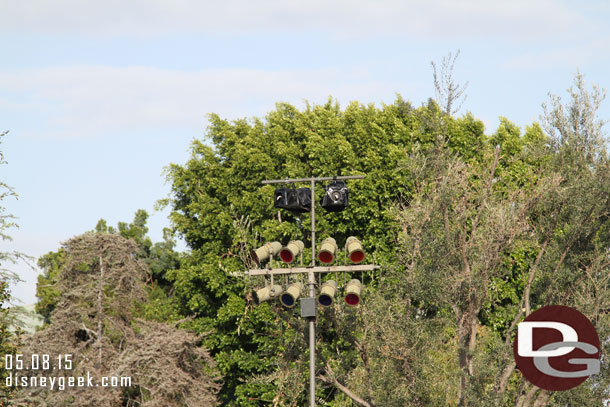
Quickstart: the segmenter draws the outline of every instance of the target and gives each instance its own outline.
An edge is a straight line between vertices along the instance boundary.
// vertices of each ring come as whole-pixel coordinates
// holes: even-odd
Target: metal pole
[[[359,179],[364,178],[364,175],[356,175],[352,176],[315,177],[307,178],[288,178],[281,180],[264,180],[261,184],[276,184],[302,182],[311,182],[311,232],[312,254],[312,260],[311,267],[308,271],[308,281],[310,298],[315,298],[315,273],[313,269],[316,265],[315,247],[315,181],[321,181]],[[315,407],[315,317],[310,317],[308,322],[309,328],[310,373],[310,407]]]
[[[366,176],[362,175],[355,175],[351,176],[342,176],[324,177],[302,178],[289,178],[273,180],[263,180],[261,183],[265,185],[268,184],[281,184],[299,182],[320,181],[340,180],[357,179],[362,179]]]
[[[315,317],[309,318],[309,336],[310,370],[310,407],[315,407],[316,403],[315,402]],[[315,188],[315,180],[311,178],[311,235],[312,257],[312,261],[311,265],[315,267]],[[308,274],[309,294],[311,298],[315,298],[315,273],[311,269]]]
[[[311,266],[315,266],[315,208],[315,179],[311,179],[311,233],[312,255],[312,261]],[[313,296],[313,291],[310,290],[310,295]],[[310,279],[310,283],[314,283],[316,282]]]

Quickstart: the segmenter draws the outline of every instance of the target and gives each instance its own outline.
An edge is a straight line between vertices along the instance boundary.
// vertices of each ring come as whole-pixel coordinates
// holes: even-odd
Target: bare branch
[[[455,67],[455,63],[460,53],[460,49],[453,56],[451,52],[443,58],[439,69],[434,61],[431,62],[433,70],[433,76],[437,102],[447,116],[451,116],[459,111],[467,96],[460,100],[468,86],[468,82],[462,85],[456,84],[453,77],[453,72]],[[458,107],[454,107],[457,103]]]
[[[332,370],[328,364],[326,364],[325,369],[328,376],[322,375],[316,376],[325,382],[333,385],[356,403],[357,406],[362,407],[375,407],[376,404],[370,403],[363,399],[341,383],[335,378]]]

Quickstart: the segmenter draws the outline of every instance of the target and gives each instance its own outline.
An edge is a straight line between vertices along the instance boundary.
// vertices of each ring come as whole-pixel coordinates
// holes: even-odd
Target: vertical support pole
[[[311,234],[312,256],[311,268],[316,267],[316,245],[315,216],[315,181],[358,179],[364,178],[364,175],[344,176],[335,176],[331,177],[317,177],[290,179],[266,180],[261,183],[266,184],[278,184],[302,182],[310,181],[311,185]],[[309,335],[310,363],[310,407],[315,407],[315,343],[315,317],[308,317]],[[315,273],[309,269],[308,274],[309,298],[314,299],[315,305]],[[281,273],[286,275],[291,273]]]
[[[311,233],[312,255],[312,261],[311,265],[315,267],[315,257],[316,259],[315,253],[316,249],[315,244],[315,181],[313,178],[311,181]],[[313,296],[313,292],[310,292],[310,295]]]
[[[310,407],[316,407],[315,398],[315,317],[308,320],[309,330],[310,376]],[[312,261],[311,265],[315,267],[315,253],[316,251],[315,240],[315,182],[313,178],[311,181],[311,235],[312,257]],[[314,272],[310,270],[308,273],[309,297],[315,298],[315,276]]]

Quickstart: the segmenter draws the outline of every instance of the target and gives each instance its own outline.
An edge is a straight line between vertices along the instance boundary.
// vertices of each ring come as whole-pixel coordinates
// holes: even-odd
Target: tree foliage
[[[174,249],[176,244],[168,228],[164,230],[164,241],[153,243],[147,234],[148,230],[147,224],[148,213],[141,209],[134,214],[134,219],[131,223],[119,222],[117,228],[108,225],[104,219],[99,220],[93,230],[97,233],[115,234],[134,241],[137,247],[135,255],[138,259],[145,263],[150,272],[151,293],[150,293],[151,301],[142,305],[146,310],[150,308],[152,301],[160,306],[155,311],[148,314],[148,316],[161,322],[175,317],[172,312],[173,308],[169,302],[166,295],[170,288],[165,276],[167,271],[178,267],[180,255]],[[65,266],[67,260],[66,253],[62,247],[56,251],[47,253],[38,259],[38,266],[42,269],[42,273],[38,276],[36,311],[48,320],[51,313],[60,299],[60,293],[58,286],[61,268]]]
[[[184,314],[198,317],[190,324],[204,332],[213,331],[205,343],[214,356],[224,376],[224,386],[220,395],[225,405],[255,406],[273,403],[279,406],[303,403],[305,399],[304,387],[290,382],[304,374],[302,369],[304,358],[303,323],[290,313],[267,304],[257,307],[244,295],[257,281],[248,282],[230,276],[231,272],[244,270],[239,254],[246,247],[253,248],[272,240],[308,239],[310,226],[309,216],[274,211],[272,204],[273,187],[260,185],[263,179],[350,174],[367,174],[363,180],[350,182],[350,206],[344,212],[318,215],[316,229],[318,238],[333,236],[341,245],[349,235],[360,236],[369,253],[369,258],[380,263],[396,264],[395,244],[399,229],[392,207],[392,202],[409,200],[413,193],[413,181],[404,163],[409,154],[435,145],[439,119],[443,114],[433,101],[416,109],[400,97],[392,104],[380,108],[353,103],[343,110],[332,100],[322,106],[308,106],[302,112],[287,104],[279,104],[265,118],[230,122],[212,114],[206,141],[193,141],[191,159],[184,165],[173,165],[167,168],[173,191],[171,218],[176,229],[184,238],[192,251],[179,269],[169,274]],[[328,384],[321,388],[319,396],[330,403],[343,397],[337,394],[337,383],[344,382],[361,356],[353,346],[359,339],[358,314],[346,312],[348,323],[334,310],[320,319],[321,351],[320,367]],[[468,160],[473,159],[484,142],[483,124],[468,114],[458,119],[447,117],[448,148]],[[316,200],[321,200],[323,189],[316,188]]]
[[[549,393],[529,384],[515,369],[512,353],[512,343],[517,322],[543,305],[560,304],[573,306],[587,315],[595,325],[601,338],[608,337],[608,269],[607,254],[610,242],[606,233],[610,208],[609,165],[601,124],[595,115],[601,99],[599,90],[588,91],[581,76],[577,74],[574,88],[570,89],[571,100],[566,104],[552,96],[553,108],[545,112],[542,121],[549,137],[542,137],[539,126],[529,127],[524,136],[504,118],[489,142],[497,145],[495,157],[481,151],[479,163],[468,164],[450,155],[413,157],[412,167],[416,190],[412,201],[398,210],[398,217],[403,227],[398,248],[407,273],[395,273],[395,285],[385,293],[398,309],[389,314],[390,324],[399,330],[410,321],[414,331],[422,331],[433,323],[444,328],[429,344],[399,348],[410,355],[413,386],[409,401],[415,405],[429,405],[435,396],[434,405],[487,406],[508,405],[600,405],[607,396],[608,365],[602,358],[602,372],[577,388],[564,392]],[[436,359],[452,355],[449,367],[431,376],[420,373],[430,361],[430,352]],[[443,384],[440,401],[437,389],[428,385],[431,381]],[[391,395],[395,392],[394,382],[381,387]]]
[[[214,364],[205,350],[200,347],[201,336],[175,328],[175,324],[148,321],[142,318],[142,307],[149,297],[146,282],[150,282],[150,271],[145,261],[137,256],[142,247],[136,240],[104,232],[89,232],[69,240],[62,246],[55,287],[58,299],[49,315],[49,324],[33,336],[22,351],[26,360],[33,354],[61,355],[70,354],[74,357],[72,367],[68,368],[42,371],[46,376],[93,376],[99,385],[101,377],[130,377],[132,382],[130,387],[109,388],[105,387],[68,388],[64,391],[53,391],[45,387],[22,388],[14,401],[19,405],[42,405],[65,406],[69,405],[90,406],[211,406],[216,405],[217,386]],[[25,369],[20,375],[39,375],[41,371]]]
[[[273,186],[260,184],[265,179],[364,174],[365,179],[348,181],[350,205],[343,213],[317,212],[316,238],[334,237],[341,247],[349,235],[361,237],[369,262],[381,265],[381,271],[360,276],[364,283],[363,301],[357,309],[346,307],[340,300],[317,316],[317,405],[330,407],[475,406],[595,406],[608,398],[609,365],[603,357],[601,373],[571,391],[549,393],[529,384],[516,369],[511,346],[518,322],[543,305],[560,304],[575,307],[592,320],[601,338],[610,336],[610,261],[610,166],[603,126],[596,113],[606,93],[596,87],[588,89],[581,74],[577,74],[567,102],[552,94],[541,121],[521,129],[503,116],[496,131],[486,136],[482,122],[469,113],[455,117],[464,89],[452,80],[455,59],[450,54],[434,72],[437,99],[415,108],[401,97],[382,107],[352,103],[342,109],[334,100],[300,109],[282,102],[264,117],[229,121],[210,114],[206,139],[193,141],[189,161],[166,168],[173,195],[161,204],[170,205],[173,228],[186,242],[190,250],[178,255],[170,231],[166,229],[163,242],[153,244],[147,234],[147,212],[139,210],[131,223],[120,222],[115,229],[101,219],[93,231],[69,240],[58,250],[39,258],[38,310],[49,322],[23,352],[79,354],[73,373],[130,375],[136,386],[115,392],[49,393],[39,388],[20,392],[17,402],[46,402],[55,405],[215,405],[217,392],[221,405],[245,407],[306,405],[307,328],[298,311],[283,308],[273,301],[255,306],[250,291],[270,282],[264,277],[246,279],[238,273],[253,265],[248,252],[268,241],[301,239],[311,248],[309,214],[296,214],[272,208]],[[0,211],[0,237],[12,219]],[[0,304],[7,300],[6,284],[0,281]],[[355,275],[334,274],[340,285]],[[14,192],[0,183],[2,200]],[[324,187],[316,186],[316,203],[322,199]],[[14,351],[4,335],[0,345]],[[279,283],[299,280],[290,276]]]
[[[18,259],[26,257],[22,254],[17,252],[10,252],[0,251],[0,355],[2,355],[2,360],[0,360],[0,380],[3,382],[0,385],[0,406],[6,406],[14,391],[4,385],[4,381],[9,372],[5,369],[4,362],[5,364],[4,355],[8,355],[15,354],[20,343],[20,331],[14,332],[9,328],[13,322],[9,309],[11,298],[9,284],[20,280],[17,276],[7,268],[7,264],[15,264]],[[17,226],[14,221],[15,217],[11,214],[7,214],[3,203],[6,199],[18,196],[13,188],[0,179],[0,241],[10,241],[12,237],[8,234],[8,230]],[[6,163],[2,150],[0,148],[0,166]],[[0,132],[0,145],[3,138],[8,132]]]
[[[173,189],[171,222],[190,247],[179,268],[167,274],[182,314],[196,317],[187,326],[210,334],[204,341],[217,362],[224,379],[220,400],[227,406],[289,406],[306,404],[307,358],[304,321],[272,302],[255,307],[248,293],[266,282],[262,279],[245,280],[232,274],[247,267],[247,251],[271,240],[309,239],[309,214],[297,215],[272,209],[273,187],[260,184],[265,179],[367,174],[364,180],[349,182],[351,204],[344,212],[318,215],[316,229],[317,237],[334,236],[341,245],[349,234],[361,237],[371,261],[383,265],[381,274],[366,276],[364,302],[357,311],[338,304],[318,316],[318,405],[334,406],[468,405],[473,406],[534,405],[600,404],[606,371],[574,390],[553,395],[530,386],[515,369],[511,348],[517,322],[537,308],[553,302],[574,306],[592,319],[602,337],[607,336],[605,276],[607,269],[608,170],[605,142],[596,113],[604,94],[595,88],[590,92],[578,74],[567,105],[553,96],[541,123],[520,129],[504,117],[495,133],[485,136],[483,124],[469,113],[458,118],[451,116],[461,88],[455,87],[452,101],[441,109],[433,100],[417,109],[400,97],[392,104],[380,107],[353,103],[342,109],[332,102],[299,110],[282,102],[263,119],[227,121],[211,114],[206,139],[193,141],[190,160],[183,165],[173,164],[166,170]],[[452,60],[448,60],[436,82],[451,78]],[[321,199],[322,188],[316,188],[316,201]]]

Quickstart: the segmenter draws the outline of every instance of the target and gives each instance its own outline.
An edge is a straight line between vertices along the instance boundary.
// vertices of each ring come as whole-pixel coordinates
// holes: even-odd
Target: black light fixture
[[[277,188],[274,193],[274,207],[277,208],[287,208],[288,202],[288,195],[290,190],[289,188],[281,187],[282,188]]]
[[[297,202],[288,209],[297,212],[307,212],[311,211],[311,188],[300,188],[296,190]]]
[[[322,201],[322,207],[328,211],[334,212],[341,211],[348,206],[348,189],[346,185],[343,181],[333,180],[326,188],[325,194]]]
[[[311,210],[311,190],[308,188],[300,188],[298,189],[281,187],[275,190],[274,195],[274,207],[285,209],[295,212],[303,213]]]

